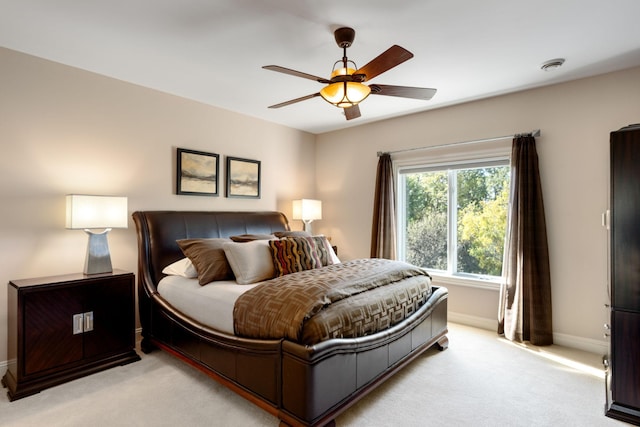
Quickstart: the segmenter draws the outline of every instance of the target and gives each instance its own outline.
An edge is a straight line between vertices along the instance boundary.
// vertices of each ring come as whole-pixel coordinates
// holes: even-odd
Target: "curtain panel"
[[[392,160],[389,153],[384,153],[379,156],[376,179],[373,213],[373,218],[370,257],[377,258],[396,259],[396,214],[395,191]]]
[[[549,345],[553,343],[552,329],[551,288],[546,226],[542,192],[538,167],[538,159],[534,136],[516,136],[513,141],[511,163],[511,190],[508,226],[503,265],[503,281],[501,285],[498,318],[498,333],[513,341],[529,341],[535,345]]]

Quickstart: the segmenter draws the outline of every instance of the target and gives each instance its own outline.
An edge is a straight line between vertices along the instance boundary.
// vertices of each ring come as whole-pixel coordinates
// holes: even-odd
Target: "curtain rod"
[[[412,148],[406,149],[387,152],[383,152],[379,151],[377,153],[378,157],[384,154],[394,154],[414,151],[435,149],[462,145],[479,143],[496,141],[506,139],[511,139],[520,136],[529,135],[535,137],[539,137],[541,133],[539,128],[530,132],[520,134],[516,134],[497,137],[482,139],[459,142],[443,144],[439,145],[423,147]]]

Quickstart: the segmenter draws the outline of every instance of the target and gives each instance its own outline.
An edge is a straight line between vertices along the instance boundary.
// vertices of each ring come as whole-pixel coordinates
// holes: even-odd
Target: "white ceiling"
[[[556,83],[640,65],[640,0],[223,0],[0,0],[0,46],[26,53],[309,132],[318,133],[486,97]],[[372,95],[359,106],[363,117],[347,122],[341,111],[318,97],[278,109],[267,109],[271,105],[320,91],[321,83],[262,69],[263,65],[273,64],[328,78],[335,61],[342,57],[342,51],[334,42],[333,29],[348,25],[356,30],[355,42],[346,54],[361,67],[395,43],[414,53],[414,58],[373,79],[371,83],[438,88],[431,102]],[[563,67],[552,72],[540,71],[541,63],[557,57],[567,58]]]

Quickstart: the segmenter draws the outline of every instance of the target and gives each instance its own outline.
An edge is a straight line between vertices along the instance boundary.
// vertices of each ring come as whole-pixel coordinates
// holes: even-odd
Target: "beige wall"
[[[542,135],[537,140],[549,238],[553,305],[553,323],[556,342],[604,352],[603,325],[608,319],[604,306],[607,296],[607,234],[601,223],[601,215],[608,207],[608,150],[609,132],[640,121],[640,67],[630,70],[450,107],[321,135],[317,140],[317,194],[326,210],[326,219],[322,224],[340,250],[341,257],[348,259],[368,256],[377,152],[466,141],[541,129]],[[474,289],[450,285],[450,318],[489,327],[496,323],[497,291]]]
[[[318,196],[323,202],[323,220],[313,224],[315,231],[330,235],[343,260],[368,256],[377,152],[463,141],[541,129],[538,145],[547,216],[551,259],[555,333],[558,342],[603,352],[602,325],[606,320],[606,232],[600,225],[600,214],[607,208],[608,156],[608,132],[640,120],[640,68],[408,116],[317,136],[302,132],[0,48],[0,143],[3,151],[0,157],[0,287],[12,279],[76,272],[82,269],[87,240],[83,232],[64,229],[64,194],[73,193],[128,195],[130,212],[142,209],[281,210],[290,216],[292,198]],[[216,198],[174,195],[175,147],[195,149],[262,161],[262,198],[258,200],[227,199],[222,195]],[[494,325],[497,308],[497,292],[450,285],[450,318],[482,326]],[[113,230],[109,236],[114,267],[136,271],[136,241],[132,222],[126,230]],[[0,365],[6,357],[6,291],[0,291]]]
[[[6,358],[6,285],[9,280],[82,271],[88,237],[81,231],[64,229],[65,204],[64,195],[70,193],[119,195],[128,196],[129,212],[146,209],[207,210],[281,210],[290,217],[292,199],[315,196],[315,137],[309,134],[50,62],[0,48],[0,174],[0,366]],[[175,147],[219,153],[224,164],[224,154],[262,161],[262,195],[260,199],[229,199],[224,197],[224,189],[217,198],[175,195]],[[128,229],[113,230],[109,236],[113,267],[136,272],[137,251],[134,226],[131,220]],[[301,224],[291,223],[294,228],[301,228]]]

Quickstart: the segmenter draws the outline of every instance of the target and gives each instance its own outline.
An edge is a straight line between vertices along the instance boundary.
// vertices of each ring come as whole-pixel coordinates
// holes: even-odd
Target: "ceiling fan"
[[[351,46],[355,37],[355,30],[348,27],[342,27],[334,31],[335,40],[339,47],[343,49],[343,58],[334,64],[330,79],[324,78],[275,65],[268,65],[261,68],[312,80],[327,85],[319,92],[270,106],[268,108],[278,108],[320,96],[333,105],[343,109],[347,120],[355,119],[361,116],[358,104],[370,94],[391,96],[425,100],[429,100],[436,94],[436,89],[415,87],[375,84],[365,85],[364,83],[400,64],[412,58],[413,54],[400,46],[394,45],[361,68],[357,68],[354,62],[348,59],[346,53],[347,48]]]

